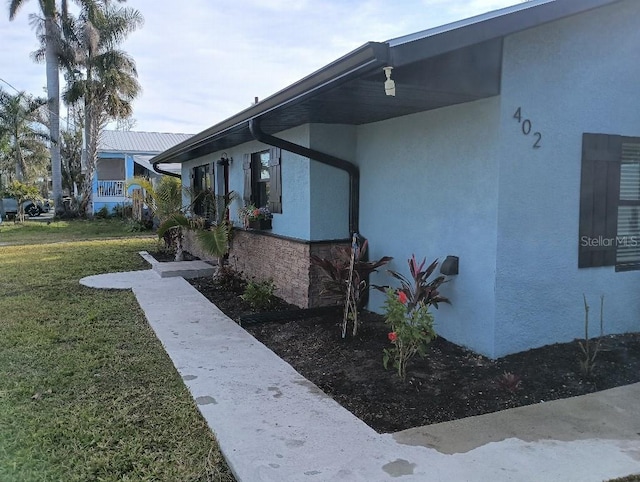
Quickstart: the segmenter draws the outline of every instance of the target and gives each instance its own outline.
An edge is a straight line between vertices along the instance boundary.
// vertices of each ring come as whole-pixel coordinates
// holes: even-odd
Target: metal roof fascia
[[[421,60],[492,39],[502,37],[557,20],[621,1],[622,0],[540,0],[528,6],[528,2],[431,29],[390,40],[389,41],[392,61],[392,65],[396,67]]]
[[[387,43],[369,42],[295,83],[276,93],[255,105],[200,133],[155,156],[151,161],[153,165],[169,162],[176,162],[170,158],[197,148],[223,136],[228,131],[274,110],[299,100],[303,99],[332,84],[348,77],[361,70],[379,64],[387,63],[389,58],[389,50]]]

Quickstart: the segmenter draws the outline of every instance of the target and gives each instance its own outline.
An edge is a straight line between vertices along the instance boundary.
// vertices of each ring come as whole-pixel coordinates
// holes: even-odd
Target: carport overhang
[[[369,42],[312,74],[230,118],[155,156],[151,161],[154,166],[165,163],[181,163],[253,140],[248,121],[257,120],[265,133],[273,134],[305,124],[318,123],[360,125],[500,95],[503,41],[506,36],[534,27],[623,0],[534,0],[440,27],[419,32],[382,43]],[[392,77],[396,84],[396,96],[386,96],[384,88],[384,66],[393,66]]]

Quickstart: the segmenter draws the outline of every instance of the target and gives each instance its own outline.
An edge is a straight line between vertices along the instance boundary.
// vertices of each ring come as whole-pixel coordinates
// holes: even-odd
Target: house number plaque
[[[532,146],[533,149],[539,149],[541,146],[542,133],[538,132],[532,132],[532,122],[528,119],[523,119],[522,110],[519,106],[512,117],[517,120],[521,127],[522,134],[526,136],[533,135],[535,140]]]

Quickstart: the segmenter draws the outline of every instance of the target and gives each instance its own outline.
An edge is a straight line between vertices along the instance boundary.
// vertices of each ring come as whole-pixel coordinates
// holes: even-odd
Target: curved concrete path
[[[411,481],[599,481],[640,472],[640,413],[637,402],[640,392],[640,384],[590,395],[405,431],[397,434],[378,434],[334,401],[225,315],[181,277],[162,278],[152,270],[90,276],[81,280],[82,285],[98,288],[132,289],[149,322],[181,375],[218,440],[222,451],[238,480],[245,482],[361,481],[372,482],[392,480]]]

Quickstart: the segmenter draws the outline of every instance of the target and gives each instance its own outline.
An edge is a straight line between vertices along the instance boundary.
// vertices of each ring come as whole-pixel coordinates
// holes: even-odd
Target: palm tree
[[[56,213],[60,213],[63,209],[62,198],[61,167],[59,136],[60,136],[59,115],[59,94],[58,59],[55,39],[59,37],[58,11],[55,0],[39,0],[40,9],[44,19],[44,40],[46,47],[45,53],[49,120],[49,129],[53,194],[55,209]],[[24,4],[26,0],[9,0],[9,19],[13,20],[17,12]],[[62,0],[62,9],[66,10],[66,0]]]
[[[56,4],[56,0],[38,0],[43,22],[37,22],[38,34],[44,46],[44,58],[46,66],[47,92],[48,101],[52,183],[55,212],[61,214],[64,210],[62,199],[62,178],[60,148],[60,133],[59,112],[60,96],[59,73],[59,48],[61,35],[60,20],[68,16],[68,0],[60,0],[60,7]],[[73,0],[87,10],[96,8],[97,4],[110,4],[109,0]],[[9,0],[9,17],[11,21],[27,0]],[[115,0],[121,2],[127,0]]]
[[[131,57],[117,47],[128,35],[142,25],[143,19],[140,13],[135,9],[113,6],[108,2],[93,4],[84,8],[77,20],[67,16],[63,25],[63,41],[61,45],[61,60],[67,71],[68,84],[62,96],[66,103],[84,102],[84,130],[86,149],[84,156],[84,180],[80,208],[83,213],[90,203],[92,190],[92,177],[97,158],[97,147],[100,134],[109,121],[131,117],[132,111],[132,102],[140,91],[135,63]]]
[[[15,163],[14,171],[16,180],[23,181],[38,174],[42,174],[42,161],[49,160],[43,155],[46,150],[45,143],[50,137],[39,126],[44,128],[41,110],[48,102],[42,98],[36,98],[23,92],[12,95],[0,88],[0,137],[7,139],[8,145],[7,154]]]

